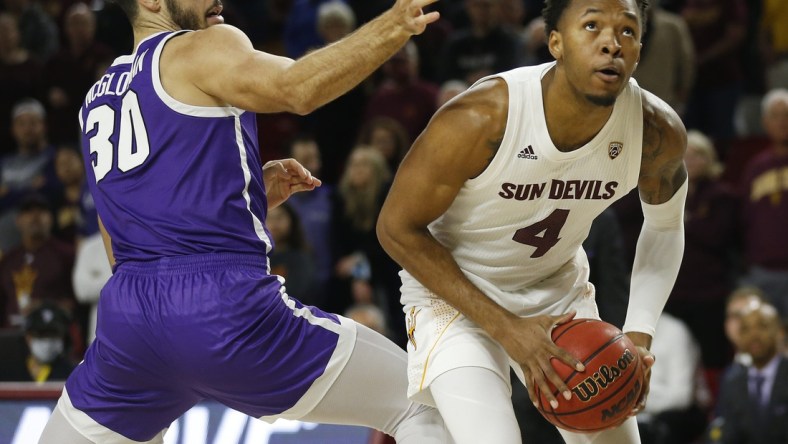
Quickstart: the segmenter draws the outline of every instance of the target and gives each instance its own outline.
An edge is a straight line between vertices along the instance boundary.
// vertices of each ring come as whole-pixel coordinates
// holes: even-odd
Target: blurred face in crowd
[[[291,156],[300,163],[315,176],[319,174],[322,168],[322,161],[318,146],[316,142],[311,140],[302,140],[294,143],[291,148]]]
[[[21,152],[36,151],[44,146],[46,139],[44,117],[35,113],[23,113],[14,118],[12,122],[12,133],[16,141]]]
[[[776,143],[784,145],[788,145],[788,100],[779,100],[772,103],[763,116],[763,122],[764,128],[770,139]]]
[[[375,172],[374,163],[372,156],[374,152],[371,148],[366,148],[366,149],[354,150],[351,155],[349,161],[346,174],[348,174],[351,184],[355,187],[364,187],[373,182]]]
[[[79,3],[70,8],[65,20],[65,32],[69,42],[74,46],[83,47],[89,45],[93,41],[96,27],[94,14],[84,3]]]
[[[33,207],[19,212],[16,220],[16,224],[19,231],[24,242],[38,242],[48,239],[51,233],[53,223],[52,216],[48,209],[37,207]]]
[[[372,131],[370,138],[370,144],[376,148],[386,159],[393,159],[397,153],[397,143],[396,136],[391,131],[386,128],[381,126],[377,126]]]
[[[498,25],[500,21],[500,0],[466,0],[465,5],[469,19],[475,29],[484,30],[488,30]]]
[[[266,221],[266,224],[276,244],[284,243],[292,231],[292,221],[289,215],[285,209],[280,206],[269,210]]]
[[[744,313],[761,304],[762,302],[761,298],[756,295],[746,295],[731,300],[726,308],[726,315],[724,325],[725,334],[734,346],[737,352],[743,351],[740,336],[740,327],[741,319]]]
[[[0,54],[6,53],[14,50],[19,47],[19,33],[16,19],[8,13],[0,13]]]
[[[62,148],[57,151],[55,162],[55,167],[58,178],[66,185],[71,185],[80,183],[83,176],[83,168],[80,154],[75,150],[67,148]]]
[[[779,345],[782,341],[782,336],[780,320],[776,310],[773,306],[766,304],[760,304],[744,312],[741,318],[740,329],[740,336],[743,350],[752,356],[754,366],[760,368],[764,366],[778,353]]]

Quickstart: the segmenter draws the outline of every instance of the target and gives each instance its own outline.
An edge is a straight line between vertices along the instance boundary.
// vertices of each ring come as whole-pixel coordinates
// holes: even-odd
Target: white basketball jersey
[[[611,116],[599,133],[587,144],[571,152],[561,152],[555,147],[548,132],[544,113],[541,78],[555,63],[520,68],[494,75],[508,82],[509,108],[506,129],[500,148],[488,167],[481,175],[466,182],[447,211],[428,227],[434,237],[449,250],[464,273],[491,298],[514,311],[536,304],[546,306],[567,295],[571,288],[588,286],[588,262],[582,247],[592,222],[603,210],[636,186],[640,170],[643,130],[641,91],[632,79],[617,99]],[[432,296],[408,273],[403,270],[403,305],[424,302],[423,298]],[[535,294],[547,288],[558,290],[546,295]]]

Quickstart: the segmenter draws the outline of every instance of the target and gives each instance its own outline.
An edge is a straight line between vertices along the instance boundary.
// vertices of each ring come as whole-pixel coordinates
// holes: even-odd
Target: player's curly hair
[[[542,16],[545,22],[545,31],[548,37],[553,30],[557,30],[557,25],[564,11],[565,11],[572,1],[579,1],[577,0],[545,0],[545,6],[542,11]],[[641,27],[644,33],[646,28],[647,12],[649,5],[649,0],[635,0],[640,12]]]
[[[107,0],[111,3],[118,5],[124,12],[128,18],[130,22],[134,22],[139,12],[139,8],[137,0]]]

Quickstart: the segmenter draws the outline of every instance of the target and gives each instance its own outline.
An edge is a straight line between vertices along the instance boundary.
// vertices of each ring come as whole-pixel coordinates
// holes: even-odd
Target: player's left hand
[[[654,354],[649,350],[651,343],[652,337],[648,334],[636,332],[629,332],[625,334],[633,341],[639,353],[641,366],[643,366],[643,374],[642,389],[639,398],[635,404],[631,413],[629,416],[634,416],[641,412],[646,407],[646,402],[650,387],[651,368],[654,364],[655,358]]]
[[[310,191],[322,184],[320,180],[312,176],[310,172],[294,159],[290,158],[286,159],[268,161],[263,167],[263,177],[269,209],[276,207],[285,201],[294,193],[304,191]]]

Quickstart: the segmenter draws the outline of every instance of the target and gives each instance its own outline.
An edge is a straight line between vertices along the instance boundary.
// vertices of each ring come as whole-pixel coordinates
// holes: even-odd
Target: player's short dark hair
[[[129,21],[133,23],[137,16],[139,12],[139,8],[137,0],[109,0],[109,2],[115,4],[122,9],[127,16]]]
[[[545,5],[542,11],[542,16],[545,22],[545,31],[548,37],[552,31],[557,30],[557,25],[562,15],[572,1],[580,1],[578,0],[546,0]],[[635,0],[640,12],[641,27],[644,33],[646,27],[647,11],[649,4],[649,0]]]

